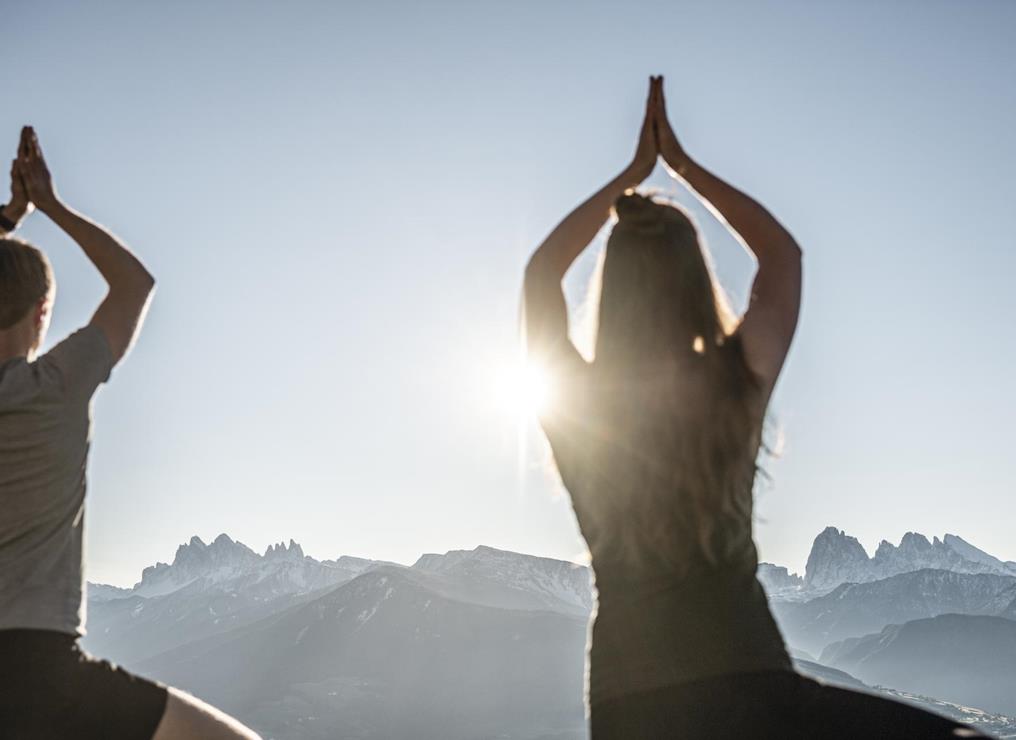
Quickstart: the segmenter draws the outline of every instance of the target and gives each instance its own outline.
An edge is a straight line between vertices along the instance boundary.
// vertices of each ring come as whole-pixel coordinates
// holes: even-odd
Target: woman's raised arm
[[[651,77],[645,116],[633,161],[621,173],[575,209],[556,226],[531,257],[525,271],[524,290],[524,305],[527,346],[530,355],[550,362],[564,355],[577,355],[568,335],[568,317],[561,281],[573,262],[589,244],[608,218],[614,202],[627,190],[640,184],[653,171],[659,154],[653,116],[661,89],[659,81]]]
[[[714,175],[692,160],[680,145],[667,118],[661,80],[659,94],[656,99],[656,124],[659,132],[660,152],[671,170],[684,180],[707,205],[734,231],[736,236],[756,258],[758,265],[748,308],[739,328],[748,364],[770,390],[776,381],[790,346],[797,324],[801,295],[801,251],[791,234],[759,203]]]

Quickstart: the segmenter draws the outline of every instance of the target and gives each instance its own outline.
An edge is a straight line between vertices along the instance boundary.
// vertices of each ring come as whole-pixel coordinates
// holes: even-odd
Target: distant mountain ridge
[[[320,561],[306,555],[300,545],[293,540],[268,546],[263,556],[223,532],[207,545],[198,535],[179,546],[171,564],[160,562],[143,569],[141,580],[130,589],[89,582],[88,598],[99,603],[132,597],[156,598],[187,589],[257,590],[265,598],[290,594],[308,593],[345,582],[367,571],[383,565],[405,567],[395,563],[348,556]],[[592,609],[591,572],[588,567],[571,562],[502,550],[482,545],[470,550],[454,550],[441,554],[425,553],[410,567],[417,570],[479,578],[543,596],[549,608],[567,607],[586,614]]]
[[[279,543],[268,547],[263,555],[259,555],[241,542],[232,540],[227,534],[221,534],[208,544],[195,535],[189,542],[178,547],[172,564],[160,563],[143,569],[142,578],[131,590],[132,595],[147,597],[165,595],[199,580],[204,580],[211,584],[232,585],[236,588],[247,587],[257,583],[277,594],[306,592],[345,581],[375,565],[376,561],[350,557],[344,557],[331,561],[319,561],[305,555],[300,545],[292,540],[286,545]]]
[[[830,643],[879,631],[886,626],[951,613],[1016,618],[1016,563],[1003,561],[951,533],[929,539],[921,533],[907,532],[897,547],[884,540],[870,557],[857,539],[834,527],[827,527],[815,537],[803,578],[771,563],[760,563],[758,576],[770,599],[770,605],[789,645],[816,655]]]
[[[296,541],[268,546],[263,555],[222,533],[209,543],[196,536],[177,548],[172,564],[161,563],[145,568],[140,581],[130,590],[102,584],[88,584],[88,621],[83,646],[94,653],[127,664],[146,659],[190,641],[236,629],[315,598],[367,572],[386,566],[432,574],[431,586],[453,598],[500,608],[549,611],[586,618],[593,607],[589,568],[573,563],[479,546],[475,550],[422,555],[412,567],[349,556],[320,561],[306,555]]]
[[[859,583],[875,581],[903,573],[927,569],[943,570],[960,573],[989,573],[1001,575],[1016,576],[1016,563],[1001,561],[953,534],[946,534],[941,540],[935,536],[931,542],[922,534],[911,532],[906,533],[897,547],[883,539],[871,558],[857,539],[830,525],[816,537],[807,561],[803,584],[809,591],[829,591],[844,583]]]
[[[141,580],[129,590],[104,584],[90,584],[89,598],[98,602],[135,595],[147,598],[171,593],[197,581],[241,588],[257,583],[278,593],[304,593],[345,581],[377,565],[380,561],[347,556],[320,561],[305,555],[300,545],[294,541],[270,545],[263,555],[222,533],[207,545],[198,535],[178,547],[172,564],[160,562],[143,570]],[[830,525],[813,542],[803,577],[777,564],[761,562],[757,575],[771,597],[790,600],[813,598],[846,583],[874,582],[899,574],[929,569],[971,574],[986,573],[1016,577],[1016,562],[1000,560],[952,533],[929,541],[925,535],[908,531],[896,547],[884,539],[871,557],[857,539]],[[528,590],[534,588],[533,575],[543,576],[545,570],[519,571],[521,562],[541,562],[556,574],[543,586],[551,600],[563,599],[586,611],[592,606],[588,587],[589,568],[574,563],[504,551],[482,545],[474,549],[421,555],[412,568],[440,571],[468,570],[475,573],[485,569],[487,577],[524,581]]]
[[[822,595],[845,583],[863,583],[877,581],[904,573],[927,569],[973,574],[984,573],[1016,577],[1016,562],[1002,560],[978,548],[957,535],[946,533],[941,540],[934,536],[930,542],[924,534],[907,532],[897,547],[884,539],[871,557],[858,540],[831,525],[817,535],[808,556],[804,576],[789,572],[787,568],[767,562],[760,563],[758,577],[770,597],[783,600],[800,601]]]
[[[222,533],[209,544],[196,536],[177,548],[172,564],[160,563],[143,569],[141,581],[129,590],[101,584],[88,584],[88,618],[83,646],[91,652],[127,665],[196,639],[237,628],[303,602],[381,564],[377,561],[348,557],[322,561],[306,556],[298,543],[271,545],[263,555]]]
[[[587,567],[570,562],[500,550],[485,546],[480,546],[470,551],[450,551],[444,555],[424,554],[413,564],[412,569],[451,575],[460,575],[489,580],[515,590],[532,594],[545,604],[546,608],[557,611],[569,611],[586,617],[592,609],[591,569]]]
[[[411,566],[347,557],[321,561],[307,556],[296,542],[272,545],[261,554],[223,534],[208,544],[196,536],[178,548],[172,563],[147,567],[133,589],[89,583],[86,649],[154,678],[176,684],[237,714],[269,738],[471,738],[475,736],[587,740],[582,697],[584,659],[594,592],[590,567],[487,547],[423,555]],[[919,621],[959,613],[1003,623],[1016,614],[1016,575],[1007,564],[951,534],[933,543],[915,534],[869,558],[856,540],[830,527],[817,536],[804,578],[776,564],[761,563],[757,574],[801,670],[834,683],[886,694],[1010,735],[1016,721],[957,704],[958,697],[975,707],[983,697],[999,707],[990,684],[959,695],[948,682],[913,683],[908,669],[936,644],[934,637]],[[1004,624],[970,644],[971,655],[1011,655],[1013,633]],[[924,635],[924,639],[894,640],[893,650],[869,650],[880,635]],[[897,686],[870,688],[879,676],[888,676]],[[873,576],[905,568],[917,568],[880,578]]]

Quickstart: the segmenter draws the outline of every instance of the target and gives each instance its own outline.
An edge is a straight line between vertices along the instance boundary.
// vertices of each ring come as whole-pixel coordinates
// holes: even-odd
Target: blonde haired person
[[[752,536],[752,490],[766,407],[795,333],[801,294],[801,252],[792,236],[767,210],[693,161],[677,141],[666,115],[661,78],[653,78],[633,163],[564,219],[533,254],[524,276],[525,326],[529,355],[551,375],[556,400],[540,417],[591,556],[599,599],[591,633],[588,697],[592,738],[935,738],[976,736],[970,729],[899,703],[821,685],[796,673],[756,576],[757,555]],[[758,264],[748,309],[742,318],[731,316],[712,277],[695,225],[680,208],[629,192],[651,174],[660,155],[753,253]],[[594,360],[587,363],[571,344],[561,279],[614,211],[618,219],[607,241],[602,270]]]
[[[0,526],[0,737],[27,740],[62,738],[144,740],[257,738],[237,721],[185,693],[140,678],[82,652],[77,642],[84,628],[82,546],[92,395],[127,352],[139,331],[155,284],[151,275],[131,252],[101,227],[67,207],[56,194],[35,132],[26,126],[12,170],[12,200],[0,210]],[[45,254],[27,243],[7,236],[34,207],[41,211],[78,244],[106,281],[109,290],[88,324],[40,356],[55,298],[53,273]]]

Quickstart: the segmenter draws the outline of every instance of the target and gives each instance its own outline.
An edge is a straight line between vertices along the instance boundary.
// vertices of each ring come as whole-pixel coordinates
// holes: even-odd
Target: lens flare
[[[552,390],[549,375],[543,368],[533,363],[521,362],[505,370],[499,379],[497,393],[499,404],[505,412],[520,418],[536,418],[548,411],[552,401]]]

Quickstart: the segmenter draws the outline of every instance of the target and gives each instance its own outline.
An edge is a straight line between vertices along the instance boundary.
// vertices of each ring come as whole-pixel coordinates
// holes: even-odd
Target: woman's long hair
[[[608,239],[602,269],[592,377],[595,390],[590,399],[600,432],[595,461],[614,470],[604,476],[613,482],[601,500],[581,502],[600,535],[595,538],[627,558],[644,559],[649,552],[659,565],[680,569],[703,558],[714,564],[742,555],[741,548],[751,545],[751,495],[761,428],[758,382],[745,363],[733,316],[711,272],[694,224],[683,209],[636,194],[625,194],[616,203],[617,222]]]

